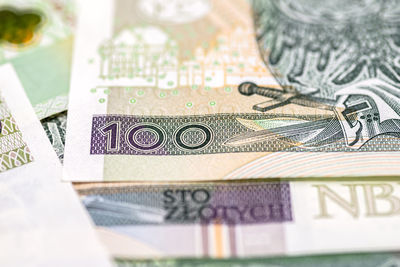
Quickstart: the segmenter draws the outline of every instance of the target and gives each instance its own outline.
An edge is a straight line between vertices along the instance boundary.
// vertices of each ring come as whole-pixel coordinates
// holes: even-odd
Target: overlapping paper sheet
[[[0,162],[0,266],[98,266],[105,267],[111,266],[106,251],[99,242],[92,228],[90,219],[80,203],[70,183],[61,183],[61,166],[26,96],[15,71],[11,65],[2,65],[0,69]]]

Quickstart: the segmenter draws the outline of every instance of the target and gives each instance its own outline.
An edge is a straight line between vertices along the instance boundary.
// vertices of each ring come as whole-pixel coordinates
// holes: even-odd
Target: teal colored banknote
[[[57,113],[66,110],[68,97],[70,68],[70,58],[72,46],[73,30],[75,18],[75,8],[74,1],[56,0],[26,0],[22,1],[0,0],[0,64],[11,63],[15,70],[37,115],[41,119]]]

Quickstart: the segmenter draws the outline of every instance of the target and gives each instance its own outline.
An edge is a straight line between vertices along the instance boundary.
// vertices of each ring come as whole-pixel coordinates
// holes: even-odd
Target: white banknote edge
[[[34,161],[23,166],[18,167],[0,174],[1,197],[13,201],[0,203],[1,216],[9,215],[6,220],[1,219],[0,228],[1,235],[0,246],[3,255],[0,260],[2,266],[111,266],[107,253],[97,239],[88,215],[84,210],[70,183],[61,183],[61,166],[37,118],[11,65],[7,64],[0,67],[0,84],[1,92],[22,134],[23,138],[33,155]]]
[[[108,106],[93,102],[88,103],[85,99],[91,96],[88,88],[92,87],[92,82],[89,78],[95,75],[89,68],[81,67],[88,64],[87,60],[89,53],[80,54],[74,51],[72,61],[71,84],[69,96],[69,102],[67,123],[69,130],[66,134],[66,140],[64,157],[63,180],[67,181],[80,180],[86,180],[89,176],[91,181],[103,181],[104,156],[100,155],[95,157],[87,157],[81,158],[83,154],[89,154],[90,149],[87,145],[90,141],[91,136],[86,134],[91,132],[92,117],[86,115],[90,113],[105,114]],[[110,0],[98,2],[84,1],[80,3],[77,22],[77,25],[91,23],[91,21],[98,21],[110,17],[113,12],[112,3]],[[107,27],[92,27],[90,39],[92,45],[102,41],[103,35],[111,32],[112,24]],[[81,37],[86,35],[81,26],[77,27],[74,42],[74,47],[86,47],[86,38]],[[98,9],[103,12],[94,12],[90,17],[82,15],[83,11],[93,4],[94,2]],[[85,114],[81,113],[81,106],[85,106]],[[79,156],[76,153],[76,148],[80,148]],[[96,169],[91,167],[96,165]],[[107,102],[107,95],[105,97]]]

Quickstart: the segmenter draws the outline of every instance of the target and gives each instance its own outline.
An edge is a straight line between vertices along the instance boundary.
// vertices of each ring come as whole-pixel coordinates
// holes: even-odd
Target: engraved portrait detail
[[[354,82],[377,77],[390,83],[400,83],[400,1],[374,1],[370,0],[356,1],[316,1],[304,0],[298,1],[286,0],[278,1],[256,1],[254,11],[257,34],[261,52],[274,71],[279,75],[278,79],[283,83],[296,85],[296,89],[303,86],[319,88],[321,95],[332,98],[333,93],[341,86]]]

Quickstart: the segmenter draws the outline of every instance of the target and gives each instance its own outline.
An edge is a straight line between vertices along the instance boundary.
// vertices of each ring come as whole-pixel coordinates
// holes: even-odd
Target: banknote
[[[64,179],[77,181],[156,180],[180,180],[184,181],[279,177],[329,177],[394,176],[400,174],[399,109],[399,91],[398,16],[399,6],[396,1],[332,1],[326,6],[324,2],[279,0],[253,1],[253,7],[246,0],[223,1],[202,0],[165,2],[116,0],[99,3],[92,1],[82,3],[77,30],[72,71]],[[99,11],[93,15],[93,5]]]
[[[193,257],[220,258],[229,258],[287,256],[336,253],[347,253],[389,251],[395,251],[399,249],[400,242],[397,237],[398,227],[400,220],[400,185],[397,180],[359,181],[346,180],[340,181],[273,181],[269,179],[205,183],[181,183],[177,184],[161,183],[79,183],[74,185],[96,226],[99,236],[114,257],[125,259]]]
[[[74,1],[66,0],[0,0],[0,64],[11,63],[14,68],[24,87],[25,91],[39,118],[44,118],[61,111],[66,110],[69,87],[70,66],[71,62],[73,28],[75,23],[75,6]]]
[[[150,267],[154,266],[175,267],[191,267],[195,266],[208,267],[226,267],[231,266],[240,267],[244,266],[251,267],[259,267],[263,266],[268,267],[307,267],[311,266],[328,267],[388,267],[386,266],[396,267],[400,266],[399,254],[385,253],[374,253],[372,254],[360,254],[319,256],[297,257],[262,258],[234,259],[192,259],[146,260],[140,260],[118,259],[116,261],[118,267]]]
[[[64,112],[54,115],[42,120],[41,123],[45,131],[48,138],[61,162],[63,162],[64,154],[65,138],[66,130],[67,112]]]
[[[0,261],[0,266],[111,266],[106,250],[99,242],[87,215],[70,183],[60,183],[61,166],[26,96],[15,71],[9,64],[0,67],[0,122],[0,248],[1,252]]]

